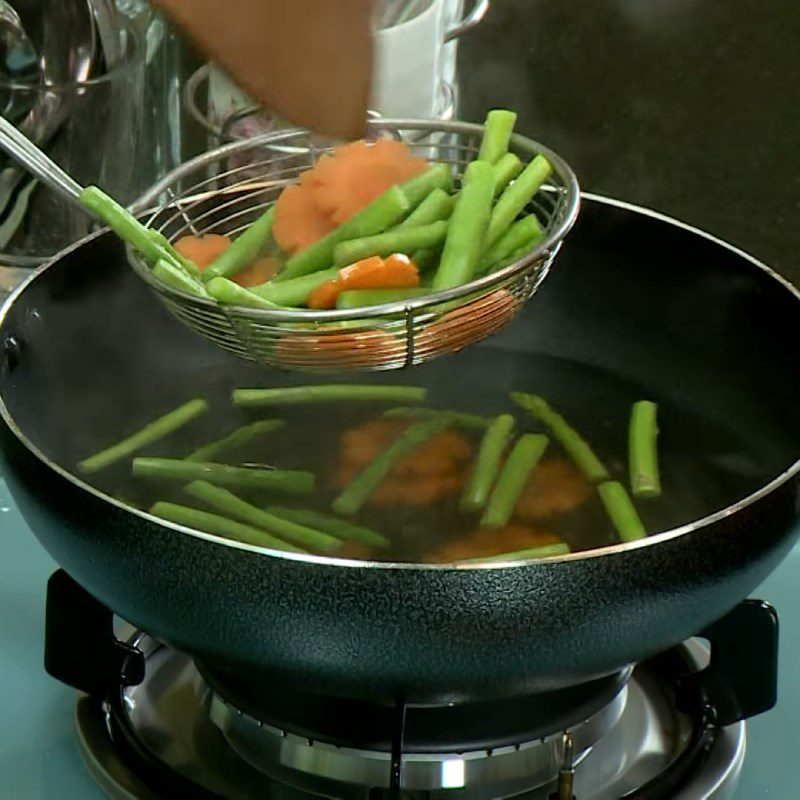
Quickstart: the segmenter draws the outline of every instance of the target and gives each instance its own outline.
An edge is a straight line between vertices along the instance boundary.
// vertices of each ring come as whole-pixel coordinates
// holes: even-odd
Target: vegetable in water
[[[298,524],[257,508],[229,491],[200,479],[189,484],[183,488],[188,494],[227,516],[268,532],[275,536],[311,551],[330,553],[338,550],[341,546],[340,540],[326,533],[315,530],[309,526]]]
[[[78,470],[85,474],[91,474],[103,469],[120,460],[135,454],[147,446],[163,438],[176,431],[204,413],[208,410],[208,402],[202,398],[196,398],[148,424],[143,428],[124,440],[78,463]]]
[[[385,450],[377,458],[358,474],[332,504],[333,510],[340,514],[351,515],[357,513],[386,476],[394,462],[411,452],[435,433],[447,427],[450,423],[447,418],[442,417],[417,423],[408,428]]]
[[[489,527],[501,527],[507,524],[511,518],[520,496],[533,470],[546,450],[549,439],[543,434],[525,434],[518,439],[503,466],[481,520],[481,525]]]
[[[233,404],[239,406],[257,406],[287,404],[307,404],[311,403],[363,401],[368,402],[423,402],[426,395],[426,388],[417,386],[340,384],[302,386],[271,388],[235,388],[232,393]]]
[[[635,403],[632,408],[629,429],[629,466],[631,490],[634,496],[651,498],[661,495],[660,476],[657,447],[658,432],[657,406],[654,402],[643,400]]]
[[[308,509],[291,508],[282,506],[270,506],[265,510],[269,513],[287,520],[325,532],[341,540],[357,542],[370,546],[387,547],[391,542],[384,535],[363,526],[356,525],[350,521],[324,514]]]
[[[255,438],[280,429],[285,426],[285,421],[278,419],[267,419],[254,422],[236,429],[225,437],[202,446],[191,453],[185,460],[207,462],[212,461],[215,457],[224,452],[245,445]]]
[[[492,423],[492,418],[468,413],[442,409],[435,409],[423,407],[397,407],[384,412],[383,416],[389,419],[404,418],[427,419],[436,418],[443,415],[447,417],[454,426],[481,430],[487,428]]]
[[[544,398],[531,394],[519,392],[511,392],[509,397],[518,405],[531,414],[549,428],[552,434],[581,470],[589,481],[596,483],[610,479],[610,475],[606,467],[595,454],[590,446],[580,435],[562,416],[552,409]]]
[[[168,502],[160,501],[151,506],[149,513],[164,520],[255,546],[297,553],[305,553],[302,549],[271,535],[264,530],[194,508]]]
[[[617,481],[606,481],[597,487],[601,500],[614,526],[623,542],[629,542],[647,537],[646,530],[625,488]]]
[[[205,480],[216,485],[229,486],[241,488],[255,488],[292,494],[308,494],[314,489],[314,476],[312,472],[250,468],[210,462],[200,462],[177,459],[139,457],[134,459],[132,468],[134,477],[170,481],[184,481]]]
[[[511,437],[515,422],[513,416],[506,414],[495,417],[484,434],[473,470],[461,499],[461,509],[468,512],[480,511],[485,505],[495,481],[503,454]]]
[[[569,546],[564,542],[557,543],[491,556],[472,558],[463,560],[461,563],[500,562],[514,562],[545,558],[569,554],[570,550]]]

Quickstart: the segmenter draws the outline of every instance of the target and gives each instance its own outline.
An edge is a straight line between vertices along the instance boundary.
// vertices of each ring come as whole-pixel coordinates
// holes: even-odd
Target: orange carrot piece
[[[341,224],[365,207],[392,186],[403,182],[424,172],[428,165],[424,159],[412,156],[407,144],[389,139],[383,139],[371,145],[364,142],[355,142],[335,150],[333,155],[326,159],[321,159],[313,174],[305,176],[305,181],[311,189],[317,206],[337,224]]]
[[[303,183],[286,187],[276,202],[275,220],[272,233],[277,243],[285,252],[293,254],[302,250],[317,241],[336,227],[327,216],[321,212],[315,203],[310,186]]]
[[[215,260],[230,246],[231,242],[229,237],[217,234],[205,234],[200,236],[188,235],[177,240],[174,244],[175,250],[182,256],[194,262],[199,269],[203,270]]]
[[[307,302],[307,306],[312,309],[331,309],[335,308],[339,294],[345,289],[341,281],[336,279],[325,282],[316,288],[311,294]]]
[[[278,266],[276,259],[271,257],[261,257],[240,273],[234,276],[232,280],[245,288],[259,285],[266,282],[276,274]]]
[[[412,261],[407,257],[401,254],[397,254],[385,259],[375,256],[357,262],[340,270],[340,279],[344,289],[348,290],[365,289],[372,289],[413,288],[419,286],[419,275]]]

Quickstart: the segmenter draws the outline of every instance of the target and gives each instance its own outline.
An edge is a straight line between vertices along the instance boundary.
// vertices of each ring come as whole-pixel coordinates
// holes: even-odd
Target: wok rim
[[[359,569],[374,568],[386,571],[446,571],[469,572],[475,570],[503,570],[529,567],[544,563],[550,564],[608,557],[673,541],[711,526],[755,504],[800,474],[800,455],[788,468],[758,489],[734,503],[689,523],[647,536],[643,539],[558,556],[505,562],[431,564],[414,562],[363,561],[310,554],[294,553],[242,543],[173,523],[127,505],[91,485],[53,461],[36,447],[20,429],[11,416],[0,390],[0,417],[17,440],[38,460],[77,489],[115,507],[124,513],[139,517],[152,524],[220,546],[251,552],[261,556],[338,568]],[[580,199],[629,211],[669,224],[701,237],[748,261],[800,301],[800,290],[774,270],[744,250],[694,226],[648,208],[599,194],[580,192]],[[79,240],[61,251],[33,271],[6,299],[0,308],[0,327],[4,323],[9,311],[25,290],[51,267],[81,247],[109,232],[109,228],[103,228]]]

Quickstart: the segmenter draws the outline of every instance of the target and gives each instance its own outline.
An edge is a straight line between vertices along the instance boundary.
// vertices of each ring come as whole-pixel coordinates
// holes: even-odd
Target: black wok
[[[747,435],[758,446],[765,477],[762,488],[737,503],[694,524],[635,543],[517,567],[465,569],[392,565],[367,566],[318,558],[275,555],[164,524],[93,489],[68,471],[76,459],[74,431],[92,432],[84,453],[129,430],[145,385],[159,394],[161,408],[202,391],[203,375],[222,372],[241,384],[283,383],[286,376],[238,361],[196,337],[167,314],[125,264],[122,247],[109,235],[96,236],[72,248],[32,278],[5,308],[0,335],[5,350],[0,372],[1,436],[6,479],[31,529],[59,564],[92,594],[124,618],[196,657],[215,676],[238,673],[271,690],[284,683],[335,695],[385,699],[402,690],[408,701],[433,703],[544,691],[605,675],[673,645],[717,619],[757,586],[786,554],[798,535],[798,473],[800,469],[800,359],[797,345],[798,293],[757,262],[713,239],[659,217],[596,198],[587,198],[579,221],[542,290],[511,328],[480,347],[484,351],[537,353],[598,367]],[[470,370],[475,351],[467,351],[400,380],[455,381]]]

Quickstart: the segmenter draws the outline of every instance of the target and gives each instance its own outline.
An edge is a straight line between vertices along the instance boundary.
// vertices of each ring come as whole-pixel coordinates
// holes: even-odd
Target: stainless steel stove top
[[[266,726],[237,711],[206,687],[190,659],[141,635],[136,645],[147,654],[146,682],[122,692],[122,706],[128,722],[146,749],[163,763],[203,789],[233,800],[280,797],[294,800],[316,794],[354,799],[370,796],[365,786],[380,786],[390,771],[390,754],[333,747]],[[574,792],[583,800],[616,800],[660,774],[686,746],[691,733],[690,719],[676,711],[664,683],[647,665],[636,668],[629,682],[608,705],[569,731],[575,748]],[[456,755],[430,753],[411,755],[404,761],[403,788],[430,790],[430,797],[469,798],[521,797],[530,800],[546,800],[555,787],[552,779],[563,759],[561,734],[492,751],[475,751]],[[149,798],[170,795],[153,793],[130,765],[124,749],[113,745],[104,707],[86,697],[78,701],[75,719],[81,755],[96,781],[111,798]],[[745,753],[745,725],[741,723],[726,728],[714,744],[709,758],[676,800],[732,798]],[[687,644],[693,659],[702,665],[706,651],[695,641]]]

